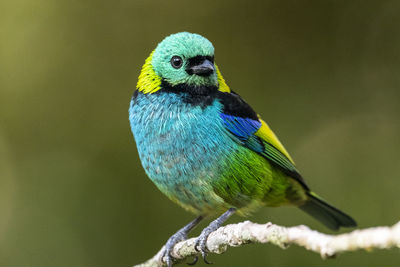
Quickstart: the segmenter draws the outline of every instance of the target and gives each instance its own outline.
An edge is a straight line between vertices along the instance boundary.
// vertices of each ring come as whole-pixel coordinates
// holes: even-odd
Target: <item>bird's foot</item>
[[[195,245],[195,250],[201,253],[203,259],[206,264],[210,264],[213,262],[209,262],[207,259],[207,252],[206,243],[209,235],[213,232],[219,228],[219,226],[215,224],[212,224],[216,221],[213,221],[209,226],[204,229],[203,230],[200,235],[197,239]],[[194,265],[197,262],[198,258],[195,258],[195,261],[190,265]]]
[[[187,234],[201,221],[203,217],[201,216],[200,216],[182,228],[177,232],[169,238],[165,245],[164,251],[161,253],[160,262],[164,261],[167,265],[168,267],[172,267],[174,262],[174,258],[171,254],[175,245],[176,244],[187,239]]]
[[[180,229],[179,231],[170,237],[166,243],[164,251],[163,251],[161,259],[164,260],[168,267],[171,267],[173,264],[174,259],[171,254],[175,245],[176,244],[187,239],[187,233],[183,230],[185,229]]]
[[[197,239],[195,245],[195,250],[200,252],[205,263],[208,264],[213,264],[207,260],[207,252],[206,243],[209,235],[213,232],[217,230],[236,210],[237,209],[231,208],[215,220],[210,223],[207,227],[203,229],[200,235]],[[191,265],[194,265],[197,261],[197,256],[194,261]]]

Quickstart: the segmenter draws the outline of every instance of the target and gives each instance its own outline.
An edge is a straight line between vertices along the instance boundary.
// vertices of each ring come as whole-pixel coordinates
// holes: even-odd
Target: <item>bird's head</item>
[[[152,93],[159,90],[161,85],[161,81],[167,82],[169,86],[174,86],[209,87],[221,87],[219,91],[228,91],[229,89],[225,83],[214,62],[214,48],[211,42],[200,35],[186,32],[181,32],[169,36],[159,43],[155,50],[151,54],[144,65],[138,82],[138,90],[147,93]]]

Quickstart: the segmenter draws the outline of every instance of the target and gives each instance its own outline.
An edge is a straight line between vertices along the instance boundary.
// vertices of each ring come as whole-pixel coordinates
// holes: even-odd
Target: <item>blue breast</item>
[[[147,174],[160,190],[176,202],[188,209],[197,212],[220,206],[224,201],[213,192],[210,181],[217,179],[223,171],[226,160],[229,156],[238,146],[224,127],[220,114],[222,106],[217,100],[207,107],[202,107],[186,103],[182,99],[183,95],[168,93],[143,94],[139,93],[136,98],[131,101],[129,112],[129,118],[133,134],[135,138],[141,162]]]

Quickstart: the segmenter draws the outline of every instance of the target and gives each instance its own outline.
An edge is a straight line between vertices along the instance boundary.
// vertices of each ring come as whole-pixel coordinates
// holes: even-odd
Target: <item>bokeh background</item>
[[[11,267],[38,266],[97,266],[132,266],[154,255],[172,233],[194,218],[161,194],[146,176],[140,164],[128,121],[128,107],[142,63],[157,43],[169,34],[185,30],[202,34],[211,40],[216,48],[216,59],[230,87],[241,94],[269,123],[289,150],[310,186],[321,195],[356,218],[360,227],[393,224],[399,220],[400,202],[400,1],[228,1],[203,0],[199,1],[131,0],[101,1],[73,0],[1,0],[0,5],[0,266]],[[333,260],[323,261],[318,255],[296,247],[284,250],[268,245],[250,245],[231,250],[220,256],[211,255],[209,259],[219,266],[400,266],[399,250],[347,253]],[[287,226],[305,224],[320,231],[331,232],[296,208],[260,209],[250,220],[262,223],[270,221]],[[238,222],[244,218],[234,217],[228,222]],[[194,234],[207,224],[203,223]]]

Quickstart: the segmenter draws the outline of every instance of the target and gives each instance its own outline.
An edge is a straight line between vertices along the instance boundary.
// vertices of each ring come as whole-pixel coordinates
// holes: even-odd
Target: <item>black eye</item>
[[[178,69],[183,65],[183,61],[181,57],[177,56],[174,56],[172,57],[170,62],[173,67],[177,69]]]

